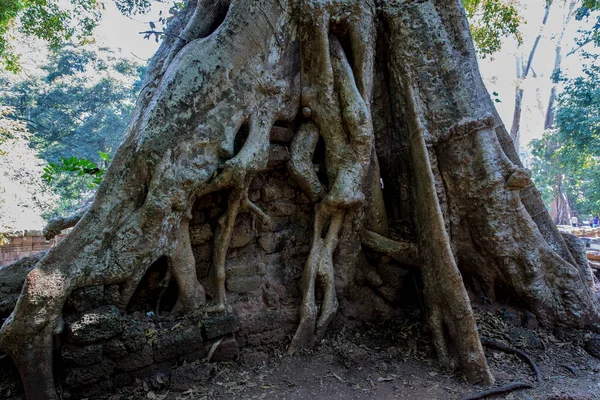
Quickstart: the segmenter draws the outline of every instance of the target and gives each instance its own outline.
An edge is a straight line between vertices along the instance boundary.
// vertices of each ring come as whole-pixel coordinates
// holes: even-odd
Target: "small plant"
[[[50,162],[43,170],[42,179],[49,183],[56,179],[60,174],[67,173],[75,174],[78,176],[83,176],[88,175],[93,177],[93,179],[89,184],[90,189],[97,187],[101,182],[110,162],[110,154],[100,151],[98,153],[104,166],[101,167],[97,164],[84,157],[79,158],[74,156],[68,158],[62,157],[59,163]]]

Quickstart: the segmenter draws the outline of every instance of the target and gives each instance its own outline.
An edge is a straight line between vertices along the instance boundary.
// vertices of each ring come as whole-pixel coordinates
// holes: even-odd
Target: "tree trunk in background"
[[[562,47],[565,32],[572,17],[576,5],[576,1],[571,1],[566,8],[562,26],[559,34],[555,41],[555,59],[552,80],[553,84],[550,93],[544,121],[544,130],[553,129],[555,121],[555,105],[558,87],[557,89],[559,75],[561,71],[562,58]],[[551,206],[551,213],[555,223],[562,225],[571,225],[570,218],[574,216],[578,217],[576,210],[572,207],[572,203],[568,197],[563,184],[563,177],[561,174],[557,180],[557,184],[556,189],[557,195],[553,200]]]
[[[237,212],[251,212],[268,225],[272,218],[249,199],[248,189],[256,175],[268,167],[269,132],[275,123],[295,128],[288,174],[315,205],[312,243],[303,278],[299,327],[289,351],[318,341],[338,310],[353,302],[368,270],[378,271],[378,265],[365,265],[363,251],[387,254],[404,265],[420,268],[429,329],[439,358],[444,365],[459,367],[471,382],[486,384],[493,382],[480,342],[468,292],[483,294],[494,303],[501,296],[513,305],[534,313],[545,326],[597,327],[598,311],[588,266],[577,262],[547,212],[483,84],[460,0],[405,1],[303,0],[192,0],[171,24],[168,35],[150,65],[126,141],[121,145],[90,209],[62,243],[48,253],[28,276],[15,310],[0,330],[0,346],[17,364],[29,400],[57,399],[52,378],[52,332],[59,322],[64,302],[74,289],[90,285],[121,284],[120,306],[123,310],[145,271],[159,257],[166,256],[176,281],[190,283],[179,289],[184,313],[204,303],[202,288],[190,267],[189,235],[185,233],[194,199],[215,191],[227,195],[227,208],[219,220],[213,248],[216,292],[214,312],[227,310],[224,262]],[[234,148],[238,131],[249,132],[239,152]],[[315,293],[317,284],[323,285],[323,301],[318,308]],[[326,174],[316,174],[313,162],[325,166]],[[325,151],[315,151],[320,135]],[[528,73],[535,46],[524,74]]]
[[[511,128],[510,135],[514,143],[515,148],[518,155],[520,150],[520,135],[523,100],[524,92],[523,85],[526,79],[528,78],[536,51],[544,31],[549,15],[552,4],[552,1],[548,1],[546,7],[540,30],[536,38],[530,51],[526,63],[521,56],[516,56],[517,84],[515,90],[515,103]]]

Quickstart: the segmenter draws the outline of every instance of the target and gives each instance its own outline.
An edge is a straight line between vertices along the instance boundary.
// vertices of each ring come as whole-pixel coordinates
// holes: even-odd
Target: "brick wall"
[[[14,232],[7,234],[8,243],[0,246],[0,266],[5,265],[22,258],[50,248],[56,245],[66,235],[62,234],[49,241],[45,239],[41,231],[37,231],[27,230],[29,231]]]

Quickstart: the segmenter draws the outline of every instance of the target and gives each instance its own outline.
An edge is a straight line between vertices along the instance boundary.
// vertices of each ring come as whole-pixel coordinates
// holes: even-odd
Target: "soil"
[[[157,373],[144,381],[137,379],[136,384],[98,398],[105,400],[129,400],[148,399],[169,400],[192,399],[378,399],[448,400],[462,399],[486,388],[469,385],[462,376],[440,369],[434,357],[433,351],[420,320],[419,310],[415,310],[409,317],[379,325],[375,324],[356,323],[349,327],[348,321],[338,320],[323,341],[315,349],[303,351],[293,356],[286,356],[285,343],[267,347],[244,348],[236,362],[207,363],[203,361],[180,365],[167,373]],[[575,330],[557,330],[550,332],[538,328],[534,317],[520,316],[506,309],[477,311],[478,323],[482,335],[526,352],[537,364],[543,376],[541,384],[536,382],[534,373],[528,364],[516,356],[493,349],[486,349],[487,357],[498,387],[513,382],[530,383],[534,388],[488,398],[511,399],[577,400],[600,399],[600,360],[593,357],[585,350],[587,342],[595,337],[592,333]],[[16,373],[5,357],[0,362],[0,399],[22,400],[20,384]]]

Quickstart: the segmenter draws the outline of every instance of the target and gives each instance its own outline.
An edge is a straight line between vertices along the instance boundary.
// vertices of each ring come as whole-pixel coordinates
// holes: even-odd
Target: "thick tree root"
[[[522,351],[503,344],[499,342],[489,338],[481,337],[481,341],[482,345],[488,347],[493,348],[509,353],[516,355],[528,363],[534,372],[538,383],[542,382],[543,377],[537,365],[529,355]]]
[[[513,391],[527,389],[531,389],[534,387],[530,384],[519,382],[514,382],[501,387],[494,388],[477,393],[464,398],[461,400],[476,400],[483,399],[490,396],[494,396],[508,393]]]
[[[74,214],[70,216],[64,217],[59,217],[51,219],[45,227],[42,232],[46,240],[50,240],[61,233],[63,230],[74,227],[88,210],[90,206],[86,206],[85,208]]]
[[[289,165],[292,176],[310,199],[322,198],[323,189],[312,167],[312,155],[320,132],[325,142],[326,154],[326,165],[330,186],[328,192],[316,208],[312,246],[303,274],[299,326],[288,349],[289,354],[311,345],[322,337],[337,312],[338,303],[335,291],[335,280],[333,256],[347,209],[362,205],[365,198],[362,188],[369,167],[373,144],[373,136],[369,105],[372,87],[373,50],[372,45],[373,17],[365,1],[358,1],[350,8],[346,2],[334,2],[328,3],[307,2],[301,10],[303,82],[302,104],[305,108],[305,117],[310,115],[315,123],[307,122],[302,125],[292,150],[292,160]],[[332,34],[330,28],[336,24],[346,27],[351,46],[355,70],[351,66],[338,38]],[[315,293],[317,279],[322,284],[324,296],[320,311],[316,308]]]
[[[479,339],[476,322],[462,278],[455,261],[436,189],[436,185],[426,141],[429,135],[422,121],[422,113],[409,79],[406,75],[404,83],[412,121],[412,131],[409,141],[409,147],[415,181],[415,220],[417,224],[418,244],[426,305],[428,313],[428,323],[438,358],[443,365],[451,368],[455,366],[455,359],[469,381],[473,383],[492,384],[494,380],[486,361],[484,352]],[[453,355],[451,348],[456,349]]]
[[[340,210],[331,215],[323,205],[317,205],[312,243],[310,253],[304,269],[302,281],[303,295],[300,310],[300,323],[288,349],[288,353],[292,354],[301,349],[310,347],[323,336],[327,327],[333,319],[338,307],[338,303],[335,291],[335,282],[333,262],[333,252],[337,245],[338,237],[344,217],[344,212]],[[320,313],[317,308],[315,298],[315,284],[318,278],[323,288],[323,298]]]
[[[418,249],[415,243],[404,241],[398,241],[390,239],[375,232],[364,230],[361,243],[366,247],[376,252],[382,253],[390,257],[404,265],[418,267]]]
[[[177,283],[179,290],[177,301],[174,307],[171,311],[173,315],[189,313],[196,309],[205,305],[206,301],[206,297],[204,288],[199,282],[197,276],[196,267],[189,234],[189,223],[191,210],[189,210],[186,217],[182,219],[179,228],[176,247],[167,257],[168,267],[168,274],[173,276]],[[168,281],[163,289],[164,291],[168,285]],[[159,304],[157,301],[157,316]]]

